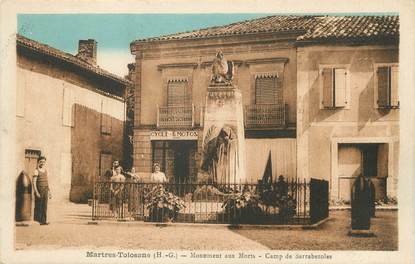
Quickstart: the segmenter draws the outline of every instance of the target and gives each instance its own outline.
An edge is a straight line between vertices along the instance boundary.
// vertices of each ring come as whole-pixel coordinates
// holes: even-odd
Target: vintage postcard
[[[11,263],[321,263],[413,263],[413,162],[414,158],[413,121],[413,33],[411,28],[415,6],[411,1],[388,3],[377,1],[362,4],[358,1],[314,1],[306,3],[279,1],[212,1],[200,3],[185,1],[123,1],[59,2],[1,1],[1,148],[1,238],[0,263]]]

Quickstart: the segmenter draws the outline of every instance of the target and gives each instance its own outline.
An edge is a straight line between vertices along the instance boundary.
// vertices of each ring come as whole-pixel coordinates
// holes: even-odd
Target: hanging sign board
[[[198,138],[198,131],[188,130],[165,130],[163,131],[150,131],[150,140],[197,140]]]

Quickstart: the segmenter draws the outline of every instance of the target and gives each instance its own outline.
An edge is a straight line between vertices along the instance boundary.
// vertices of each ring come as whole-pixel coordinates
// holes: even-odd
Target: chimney
[[[97,42],[93,39],[89,39],[87,40],[79,40],[78,53],[76,56],[77,57],[89,63],[89,64],[96,65],[97,63]]]

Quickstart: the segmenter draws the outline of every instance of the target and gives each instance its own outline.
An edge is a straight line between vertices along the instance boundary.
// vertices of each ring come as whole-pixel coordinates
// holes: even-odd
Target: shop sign
[[[188,130],[165,130],[163,131],[150,131],[150,140],[197,140],[198,138],[198,131]]]

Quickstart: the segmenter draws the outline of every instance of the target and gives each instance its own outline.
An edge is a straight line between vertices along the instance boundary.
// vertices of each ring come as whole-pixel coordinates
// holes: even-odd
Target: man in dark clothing
[[[48,173],[45,167],[46,163],[46,158],[41,155],[38,159],[38,167],[34,170],[33,183],[35,197],[34,220],[38,222],[42,225],[48,225],[47,218],[47,209],[48,199],[51,199],[51,195],[48,182]]]

